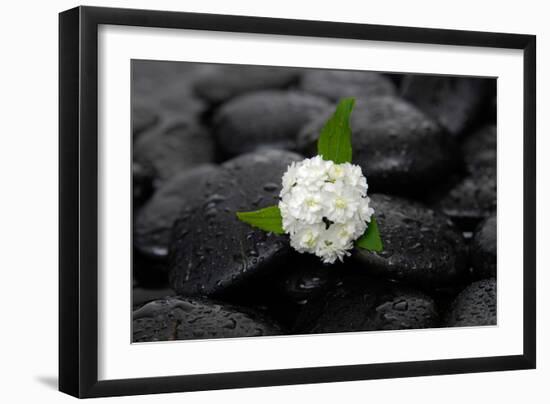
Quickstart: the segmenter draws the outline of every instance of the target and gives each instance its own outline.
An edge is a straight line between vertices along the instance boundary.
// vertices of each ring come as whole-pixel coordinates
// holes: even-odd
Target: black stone
[[[433,185],[446,179],[455,166],[454,142],[446,134],[442,127],[410,104],[395,97],[379,97],[357,102],[351,116],[353,162],[361,166],[369,184],[369,189],[374,192],[405,193],[421,193]],[[298,140],[299,148],[310,156],[317,154],[316,147],[320,131],[329,116],[324,115],[309,124],[301,131]]]
[[[219,65],[217,66],[212,66],[210,70],[199,76],[194,84],[194,89],[197,95],[202,98],[213,104],[224,102],[232,98],[245,93],[259,90],[284,88],[293,82],[297,76],[297,71],[294,69],[273,67],[255,66],[229,65]]]
[[[330,105],[324,98],[303,93],[276,91],[263,91],[248,94],[233,99],[222,105],[216,113],[213,120],[214,135],[222,151],[228,155],[236,155],[262,148],[276,148],[292,150],[296,149],[296,137],[301,128],[312,119],[328,109]]]
[[[279,289],[281,301],[286,301],[301,306],[325,292],[342,266],[337,263],[331,265],[325,264],[316,256],[309,254],[300,254],[292,261],[292,265],[286,266],[278,275],[279,277],[275,283],[275,287]]]
[[[149,164],[154,168],[156,173],[155,186],[158,187],[164,182],[179,172],[214,160],[214,144],[210,133],[204,128],[192,120],[176,120],[167,123],[158,129],[144,134],[137,139],[133,153],[134,161],[140,161]]]
[[[496,325],[497,303],[496,280],[493,278],[475,282],[463,290],[456,298],[446,316],[445,325],[449,327],[470,326]]]
[[[132,71],[132,87],[134,93],[140,97],[146,97],[151,98],[156,97],[156,94],[162,93],[171,88],[178,87],[183,87],[183,83],[188,85],[196,79],[198,73],[205,69],[205,65],[193,63],[151,60],[134,60],[131,65]]]
[[[496,277],[497,269],[497,228],[496,215],[493,215],[480,224],[477,232],[472,241],[471,250],[472,263],[475,276],[479,279],[494,277]]]
[[[469,172],[474,174],[480,169],[489,168],[496,169],[497,157],[497,146],[496,125],[486,125],[476,130],[467,137],[462,145],[462,150],[466,166]]]
[[[278,203],[281,186],[282,177],[289,165],[293,162],[302,160],[304,158],[299,154],[287,151],[274,149],[266,149],[251,153],[241,155],[225,162],[222,166],[237,182],[243,195],[249,200],[253,209],[257,209]]]
[[[453,135],[458,135],[462,133],[476,121],[484,110],[484,107],[493,86],[492,79],[473,78],[450,76],[439,76],[411,75],[404,78],[402,84],[402,96],[417,106],[430,116],[437,120]]]
[[[306,92],[323,96],[333,101],[337,101],[345,97],[353,97],[357,99],[366,99],[377,96],[394,95],[397,93],[394,85],[390,79],[381,74],[373,72],[355,71],[317,70],[308,70],[302,76],[300,82],[300,89]]]
[[[423,289],[432,292],[444,287],[458,283],[467,273],[467,251],[462,235],[447,217],[419,203],[399,198],[376,194],[371,196],[371,201],[374,208],[384,248],[382,252],[373,252],[359,248],[355,249],[353,255],[356,260],[362,264],[361,270],[393,280],[414,284]]]
[[[334,282],[335,277],[343,264],[336,263],[331,265],[323,264],[319,258],[310,254],[300,254],[293,251],[285,261],[263,283],[261,299],[258,303],[265,307],[266,312],[272,317],[288,328],[292,328],[298,315],[307,304],[320,298]]]
[[[220,173],[220,169],[212,165],[204,165],[181,172],[172,177],[163,184],[154,195],[137,213],[134,224],[133,242],[135,247],[143,254],[161,261],[167,260],[173,224],[182,212],[192,210],[203,201],[202,197],[208,181],[213,181]]]
[[[496,169],[487,167],[477,169],[475,173],[466,176],[457,183],[436,202],[435,207],[441,210],[450,217],[465,230],[473,230],[479,221],[489,216],[496,210],[497,200]]]
[[[249,310],[227,306],[223,306],[214,302],[201,299],[192,299],[184,297],[172,297],[154,301],[146,304],[133,312],[133,342],[144,342],[178,340],[226,338],[277,335],[282,334],[279,326],[262,315]]]
[[[134,310],[138,308],[151,301],[169,297],[175,295],[174,291],[169,288],[144,288],[139,286],[132,289],[132,306]]]
[[[354,275],[347,274],[342,276],[340,281],[324,296],[305,305],[304,310],[300,313],[294,329],[294,333],[322,333],[385,330],[410,329],[428,328],[437,326],[438,316],[436,306],[432,298],[418,291],[365,276],[361,274],[362,268],[353,268]]]
[[[223,167],[227,176],[217,178],[208,184],[203,196],[204,203],[192,213],[183,216],[175,223],[171,247],[170,268],[170,281],[172,286],[178,293],[188,295],[211,295],[229,293],[268,276],[285,258],[290,252],[287,236],[279,236],[256,229],[238,220],[235,213],[239,211],[251,211],[277,203],[282,173],[285,171],[289,162],[302,159],[299,155],[285,151],[271,150],[243,156],[226,163]]]
[[[186,119],[195,120],[206,110],[206,104],[194,95],[192,85],[202,71],[208,68],[204,65],[193,63],[150,61],[132,61],[132,104],[138,106],[147,108],[149,114],[154,114],[161,125],[166,121],[177,119]],[[133,115],[133,124],[144,118],[137,115]]]

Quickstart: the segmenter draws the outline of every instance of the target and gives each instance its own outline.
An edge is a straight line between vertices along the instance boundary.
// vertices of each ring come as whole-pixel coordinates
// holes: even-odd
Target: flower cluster
[[[283,222],[283,230],[290,235],[291,246],[298,251],[312,253],[321,258],[324,263],[334,263],[338,258],[341,262],[344,256],[349,255],[349,251],[353,246],[353,241],[363,235],[374,212],[370,206],[367,194],[367,182],[359,166],[348,163],[336,164],[332,161],[323,160],[321,155],[290,164],[282,179],[282,188],[279,205]]]

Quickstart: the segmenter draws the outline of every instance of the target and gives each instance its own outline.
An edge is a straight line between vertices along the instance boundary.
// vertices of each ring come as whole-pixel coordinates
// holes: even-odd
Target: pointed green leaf
[[[378,226],[376,219],[372,217],[370,222],[365,233],[356,241],[356,246],[365,249],[372,251],[379,252],[383,250],[383,246],[379,231]]]
[[[334,113],[322,129],[318,141],[318,154],[322,156],[324,160],[331,160],[335,163],[339,164],[347,162],[351,162],[352,158],[351,133],[351,129],[349,123],[349,119],[355,102],[355,98],[343,98],[338,104]]]
[[[240,220],[251,225],[252,226],[260,229],[278,234],[283,234],[284,232],[282,224],[282,217],[278,206],[271,206],[256,211],[246,212],[237,212],[236,214],[239,219]]]

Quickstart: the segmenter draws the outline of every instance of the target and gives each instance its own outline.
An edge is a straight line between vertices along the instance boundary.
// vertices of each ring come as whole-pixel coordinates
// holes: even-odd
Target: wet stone
[[[223,65],[213,66],[210,70],[199,76],[197,80],[194,84],[194,90],[197,95],[207,101],[213,104],[219,104],[239,95],[254,91],[270,89],[278,89],[286,87],[296,80],[297,75],[296,71],[288,68],[266,67],[261,66]]]
[[[172,297],[148,303],[133,312],[133,342],[144,342],[180,340],[226,338],[277,335],[282,334],[279,326],[261,314],[245,309],[222,305],[203,299],[194,299],[183,297]]]
[[[239,211],[250,211],[275,204],[279,193],[281,177],[289,162],[303,158],[297,154],[283,151],[271,150],[242,156],[223,165],[229,177],[217,178],[208,184],[203,196],[203,203],[191,214],[180,217],[175,225],[172,237],[170,263],[170,281],[173,288],[179,293],[187,295],[210,295],[229,294],[248,286],[248,290],[253,289],[250,285],[266,277],[282,263],[291,250],[286,236],[279,236],[256,229],[238,220],[235,213]]]
[[[306,92],[322,96],[336,102],[345,97],[354,97],[357,99],[363,99],[377,96],[394,95],[397,93],[394,85],[390,79],[381,74],[373,72],[352,71],[312,70],[308,70],[301,77],[299,88]]]
[[[494,277],[496,277],[497,265],[497,229],[496,214],[483,221],[480,225],[476,234],[473,239],[471,247],[471,257],[475,276],[479,279]]]
[[[329,108],[330,104],[323,98],[316,96],[297,92],[269,91],[263,91],[248,94],[235,98],[222,105],[216,113],[213,119],[213,131],[218,144],[226,155],[236,155],[264,148],[275,148],[292,150],[296,149],[296,137],[301,128],[313,118]]]
[[[154,259],[158,262],[167,261],[170,243],[173,224],[182,213],[195,209],[202,201],[202,195],[206,190],[208,182],[223,174],[220,169],[212,165],[202,165],[195,168],[177,174],[168,180],[160,187],[154,195],[138,212],[135,218],[133,240],[134,246],[142,254]]]
[[[304,157],[296,153],[282,150],[272,149],[266,149],[251,153],[241,155],[225,162],[222,166],[237,182],[242,192],[250,202],[250,210],[254,210],[271,205],[278,204],[282,178],[289,165],[293,162],[302,160]]]
[[[338,263],[330,265],[324,264],[316,257],[310,254],[303,254],[293,251],[284,263],[273,273],[272,277],[265,280],[266,286],[262,294],[262,303],[269,314],[286,327],[291,328],[300,312],[308,303],[317,299],[325,293],[332,284],[342,265]]]
[[[479,221],[489,216],[496,210],[497,201],[496,168],[485,167],[477,169],[475,174],[468,175],[452,186],[435,204],[435,208],[439,209],[454,220],[459,226],[465,230],[473,230]]]
[[[299,316],[295,326],[294,333],[321,333],[363,331],[429,328],[437,326],[438,318],[437,309],[433,299],[421,292],[365,276],[357,273],[362,268],[353,268],[354,275],[346,274],[332,287],[327,294],[306,304]]]
[[[173,290],[169,288],[144,288],[139,286],[132,289],[132,306],[134,310],[142,306],[147,303],[152,301],[169,297],[175,294]]]
[[[404,78],[402,85],[402,96],[439,122],[453,135],[460,135],[477,120],[484,111],[487,98],[493,84],[491,79],[469,78],[464,77],[438,76],[411,75]]]
[[[496,325],[497,303],[496,280],[493,278],[475,282],[466,288],[457,296],[445,318],[445,325],[449,327],[470,326]]]
[[[157,130],[144,134],[136,141],[133,153],[134,161],[140,161],[151,165],[156,172],[155,185],[157,187],[177,173],[201,164],[213,162],[214,158],[214,144],[210,133],[203,127],[191,120],[178,120],[169,122]]]
[[[373,194],[371,199],[384,247],[382,252],[373,252],[363,249],[355,249],[353,256],[357,262],[361,264],[361,270],[389,279],[415,285],[427,291],[433,292],[459,282],[467,275],[467,251],[462,235],[448,218],[442,214],[418,203],[404,199],[377,194]]]
[[[286,268],[282,268],[282,273],[274,286],[279,289],[283,300],[299,305],[303,305],[315,298],[325,291],[334,279],[335,274],[340,268],[339,264],[328,265],[321,262],[318,257],[312,255],[300,254],[295,255],[299,255],[293,260],[292,265]]]
[[[446,179],[455,166],[454,142],[446,135],[443,128],[413,106],[395,97],[379,97],[357,102],[351,116],[353,159],[353,163],[360,165],[367,178],[371,192],[406,193],[419,193]],[[328,116],[324,115],[307,125],[301,132],[298,139],[299,148],[310,156],[316,154],[317,138]]]

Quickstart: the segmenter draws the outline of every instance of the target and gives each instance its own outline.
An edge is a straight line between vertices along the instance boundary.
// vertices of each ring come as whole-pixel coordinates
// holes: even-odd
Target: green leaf
[[[251,225],[252,226],[260,229],[278,234],[283,234],[284,232],[282,224],[282,217],[278,206],[271,206],[256,211],[246,212],[237,212],[236,214],[239,219],[240,220]]]
[[[335,163],[339,164],[347,162],[351,162],[352,158],[351,133],[351,129],[349,123],[349,119],[355,102],[355,98],[343,98],[338,104],[334,113],[322,129],[318,141],[318,154],[322,156],[324,160],[331,160]]]
[[[376,219],[372,217],[370,222],[365,233],[355,242],[356,246],[365,249],[372,251],[379,252],[383,250],[383,246],[379,231],[378,226]]]

